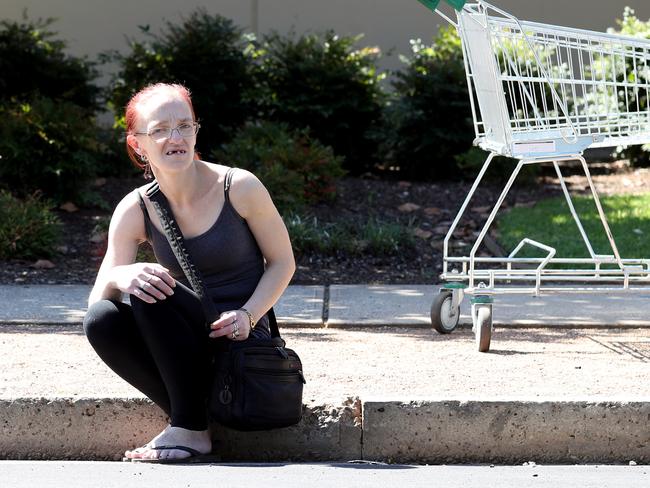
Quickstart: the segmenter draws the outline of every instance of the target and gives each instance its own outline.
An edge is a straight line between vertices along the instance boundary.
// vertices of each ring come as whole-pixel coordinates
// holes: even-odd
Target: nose
[[[171,131],[169,138],[171,140],[175,140],[175,136],[176,134],[176,139],[180,139],[182,140],[183,138],[180,133],[180,129],[178,128],[173,128]]]

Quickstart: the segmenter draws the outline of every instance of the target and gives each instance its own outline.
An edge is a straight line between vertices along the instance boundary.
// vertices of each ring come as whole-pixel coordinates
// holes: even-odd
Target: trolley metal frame
[[[419,0],[456,27],[461,40],[477,146],[490,152],[444,239],[442,280],[446,283],[432,305],[431,322],[439,332],[448,333],[456,327],[464,294],[472,295],[472,319],[479,351],[489,350],[492,330],[492,296],[499,294],[585,293],[650,292],[650,259],[622,259],[615,243],[583,153],[586,148],[650,143],[650,40],[524,21],[482,0],[470,4],[457,0],[451,2],[456,9],[456,22],[439,9],[437,0]],[[523,239],[507,257],[484,257],[476,255],[522,167],[542,163],[552,163],[571,214],[584,242],[588,258],[556,258],[556,249],[528,238]],[[519,160],[473,244],[469,256],[451,256],[450,242],[478,186],[496,155],[508,156]],[[559,163],[578,160],[584,173],[612,253],[605,255],[595,253],[568,191]],[[517,257],[525,246],[533,246],[547,253],[542,259]]]

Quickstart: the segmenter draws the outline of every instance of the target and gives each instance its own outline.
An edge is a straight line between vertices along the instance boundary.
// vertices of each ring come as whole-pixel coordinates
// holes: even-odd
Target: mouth
[[[184,155],[188,152],[182,149],[174,149],[166,152],[167,157],[168,156],[179,155]]]

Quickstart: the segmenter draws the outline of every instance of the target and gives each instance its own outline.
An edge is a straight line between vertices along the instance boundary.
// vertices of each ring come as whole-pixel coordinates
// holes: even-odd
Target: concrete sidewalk
[[[486,462],[515,463],[532,460],[543,463],[607,462],[612,463],[650,463],[650,330],[644,296],[498,297],[495,303],[495,331],[490,354],[477,353],[470,328],[464,326],[450,335],[439,335],[430,328],[428,314],[434,286],[343,286],[289,288],[276,308],[286,341],[302,356],[306,377],[304,421],[293,427],[274,432],[240,433],[215,427],[216,448],[226,460],[253,461],[293,460],[322,461],[359,459],[417,463]],[[122,450],[145,443],[166,424],[160,411],[105,366],[90,348],[80,327],[89,286],[0,286],[0,368],[3,372],[0,387],[0,459],[118,459]],[[470,323],[466,309],[463,322]],[[580,327],[574,329],[567,316]]]
[[[381,326],[430,327],[430,309],[433,298],[439,291],[439,285],[333,285],[328,287],[318,286],[289,286],[275,307],[280,326],[347,327]],[[494,298],[493,324],[504,327],[650,327],[650,295],[629,293],[612,295],[592,294],[571,294],[534,297],[523,295],[501,295]],[[25,324],[78,324],[82,322],[90,289],[88,285],[0,285],[0,323]],[[471,326],[469,299],[466,297],[461,306],[460,326]]]

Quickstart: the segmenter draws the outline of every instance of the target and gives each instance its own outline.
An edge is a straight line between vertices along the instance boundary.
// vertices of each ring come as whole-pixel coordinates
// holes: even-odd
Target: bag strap
[[[199,271],[192,261],[186,247],[182,233],[175,220],[171,209],[165,195],[160,189],[158,182],[154,180],[145,193],[151,202],[159,218],[166,238],[179,264],[194,291],[199,297],[207,321],[205,326],[209,329],[209,324],[218,318],[219,314],[215,305],[208,293]],[[272,337],[280,337],[277,321],[273,308],[267,312]]]

